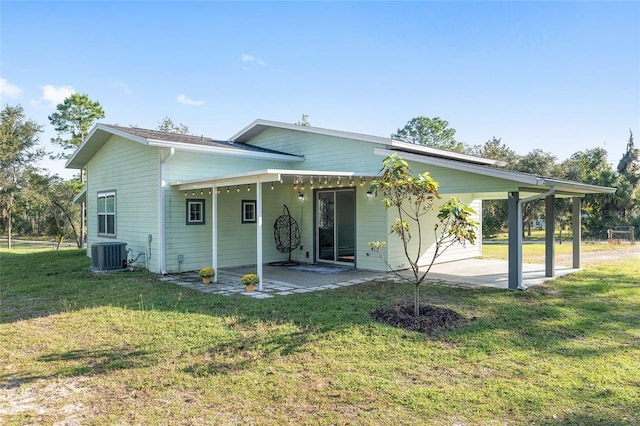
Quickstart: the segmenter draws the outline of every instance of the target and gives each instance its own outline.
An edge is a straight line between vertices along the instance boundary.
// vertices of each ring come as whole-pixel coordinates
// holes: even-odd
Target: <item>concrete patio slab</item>
[[[158,279],[167,282],[172,282],[180,286],[200,291],[204,293],[228,296],[238,294],[258,299],[328,290],[361,284],[377,280],[402,281],[401,278],[391,273],[341,268],[335,273],[324,273],[320,274],[303,270],[293,270],[285,267],[264,265],[263,270],[264,275],[262,291],[247,292],[240,282],[242,275],[255,272],[255,267],[226,268],[218,272],[218,282],[204,284],[196,272],[192,272],[165,276]],[[479,287],[508,288],[508,262],[503,260],[483,259],[468,259],[459,261],[434,265],[427,277],[428,281],[449,285],[470,288]],[[523,284],[525,288],[545,282],[554,278],[545,276],[545,266],[537,264],[523,264]],[[556,278],[578,271],[576,269],[565,267],[556,267]],[[403,271],[399,274],[408,279],[411,275],[410,271]],[[322,269],[326,272],[326,267]]]

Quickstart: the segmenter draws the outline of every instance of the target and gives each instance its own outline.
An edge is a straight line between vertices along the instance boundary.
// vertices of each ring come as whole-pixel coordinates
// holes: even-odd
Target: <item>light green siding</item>
[[[213,212],[212,207],[212,195],[208,189],[198,190],[194,193],[177,190],[169,186],[166,193],[165,203],[167,215],[166,239],[166,264],[167,272],[198,270],[203,267],[212,265]],[[256,200],[256,186],[252,183],[249,193],[245,184],[238,193],[236,186],[229,188],[223,187],[218,197],[218,257],[219,267],[224,267],[255,264],[257,233],[255,224],[241,224],[241,200]],[[287,163],[208,154],[184,152],[176,152],[175,156],[166,162],[166,179],[168,183],[218,177],[233,174],[262,170],[269,168],[286,168]],[[275,201],[278,190],[270,191],[270,185],[263,184],[264,196],[263,204],[265,213],[263,239],[265,249],[264,258],[266,262],[275,256],[268,244],[273,241],[271,216],[274,214],[271,203]],[[204,199],[206,220],[204,225],[186,225],[186,199]],[[179,265],[178,255],[183,255],[184,261]]]
[[[296,155],[304,156],[304,162],[291,164],[287,168],[298,169],[336,171],[351,171],[358,175],[376,175],[381,167],[381,158],[372,154],[375,144],[347,139],[288,130],[269,128],[250,140],[249,144],[261,147],[280,151]]]
[[[434,203],[434,209],[422,218],[422,251],[419,258],[418,264],[422,266],[428,265],[431,261],[435,252],[435,245],[434,226],[437,222],[437,212],[439,207],[449,199],[449,194]],[[456,244],[450,247],[439,255],[434,263],[440,263],[476,257],[481,255],[481,238],[482,232],[480,224],[476,231],[478,239],[475,244],[468,244],[464,245]],[[389,262],[394,269],[401,269],[410,267],[404,253],[404,249],[400,238],[394,235],[389,235]],[[475,220],[481,223],[481,201],[473,199],[471,195],[467,194],[455,194],[459,199],[471,207],[476,211]],[[410,222],[410,228],[412,236],[408,246],[408,251],[412,257],[418,255],[418,244],[417,227],[415,222]],[[389,224],[396,220],[397,216],[397,210],[393,209],[388,209],[388,216]]]
[[[507,191],[517,191],[518,187],[516,183],[503,179],[471,173],[453,169],[413,162],[408,162],[412,170],[415,174],[427,171],[440,185],[438,191],[442,194],[478,193],[485,192],[500,192],[505,194],[505,199]]]
[[[88,163],[87,168],[87,246],[89,256],[91,244],[101,241],[117,241],[127,243],[127,248],[132,249],[135,257],[139,253],[148,253],[150,248],[147,239],[148,234],[152,234],[151,253],[149,267],[150,271],[158,271],[158,208],[159,174],[157,149],[150,147],[113,135]],[[97,237],[97,192],[116,190],[116,238]],[[139,259],[144,267],[144,255]]]

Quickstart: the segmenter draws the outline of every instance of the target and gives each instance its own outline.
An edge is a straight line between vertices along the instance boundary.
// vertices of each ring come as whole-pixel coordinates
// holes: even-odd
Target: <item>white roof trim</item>
[[[241,148],[229,148],[213,146],[200,145],[187,142],[175,142],[145,138],[113,127],[108,125],[97,123],[91,130],[87,136],[74,152],[64,165],[68,168],[73,164],[77,169],[86,164],[83,159],[76,162],[78,155],[91,147],[86,147],[87,142],[92,139],[97,132],[103,132],[102,141],[104,144],[109,137],[103,134],[114,135],[149,146],[172,148],[184,152],[192,152],[216,154],[245,158],[250,158],[272,160],[287,162],[297,162],[304,161],[304,157],[296,155],[244,150]],[[95,153],[84,154],[82,157],[91,156]]]
[[[269,182],[278,181],[284,176],[321,176],[342,177],[349,178],[357,175],[353,172],[319,171],[287,169],[268,169],[241,173],[184,181],[178,181],[171,183],[171,186],[177,186],[179,190],[190,190],[232,185],[240,185],[256,183],[259,177],[260,182]]]
[[[382,137],[350,132],[329,129],[310,126],[303,126],[294,124],[259,119],[254,121],[231,137],[230,141],[246,142],[256,135],[270,127],[327,136],[354,140],[364,142],[371,143],[385,147],[393,147],[405,151],[411,151],[434,156],[479,164],[498,165],[507,165],[503,162],[459,153],[410,143],[386,137]]]
[[[180,151],[189,152],[217,154],[235,157],[261,159],[276,160],[286,162],[297,162],[304,161],[304,157],[295,155],[255,151],[248,151],[237,149],[221,147],[203,146],[194,144],[180,143],[176,143],[151,139],[147,139],[148,145],[166,148],[174,148]]]
[[[240,138],[242,143],[269,127],[273,127],[290,130],[322,135],[351,139],[385,145],[389,143],[392,139],[382,137],[363,134],[336,130],[309,126],[305,126],[288,123],[259,119],[257,119],[231,137],[229,141],[236,141]]]
[[[404,151],[411,151],[425,154],[438,157],[442,157],[461,161],[465,161],[480,164],[501,166],[505,166],[506,162],[484,158],[456,152],[443,150],[407,142],[395,140],[391,140],[391,147],[398,148]]]
[[[533,175],[527,173],[511,171],[483,165],[474,164],[442,158],[421,155],[409,153],[403,153],[402,158],[406,160],[443,167],[456,170],[513,181],[521,184],[542,187],[547,187],[556,186],[558,191],[574,192],[580,195],[590,193],[611,193],[615,192],[616,188],[605,187],[570,181]],[[391,150],[375,148],[374,151],[375,155],[389,156],[397,152]]]
[[[81,202],[86,202],[86,194],[87,190],[85,186],[79,193],[74,196],[73,201],[74,203]]]

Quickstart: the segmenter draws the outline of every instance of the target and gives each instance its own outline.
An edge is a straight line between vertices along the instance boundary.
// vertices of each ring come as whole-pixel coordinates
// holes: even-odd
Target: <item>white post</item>
[[[260,178],[258,176],[256,183],[256,202],[257,244],[257,273],[259,280],[258,290],[261,291],[263,290],[263,264],[262,223],[263,219],[262,214],[262,190]]]
[[[215,272],[213,279],[214,282],[218,282],[219,271],[218,270],[218,258],[217,253],[218,249],[217,232],[217,188],[215,183],[212,188],[212,198],[211,206],[212,214],[211,218],[212,222],[212,267],[214,268]]]

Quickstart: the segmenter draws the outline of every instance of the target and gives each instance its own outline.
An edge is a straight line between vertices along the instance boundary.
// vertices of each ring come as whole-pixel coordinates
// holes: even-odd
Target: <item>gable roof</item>
[[[477,164],[494,165],[505,165],[504,162],[474,156],[415,144],[389,138],[323,128],[286,123],[260,119],[258,119],[253,122],[232,136],[229,140],[240,143],[247,142],[262,132],[270,128],[276,128],[326,136],[336,137],[374,144],[380,147],[392,148],[399,151],[418,153],[440,158],[444,158]]]
[[[231,141],[218,140],[201,136],[187,135],[147,129],[103,124],[99,123],[93,127],[89,134],[65,164],[67,168],[74,168],[78,169],[84,167],[92,156],[104,145],[111,136],[120,136],[132,141],[151,146],[173,148],[182,151],[197,152],[256,158],[260,158],[291,162],[304,161],[303,157],[258,147],[243,143],[237,144]]]

